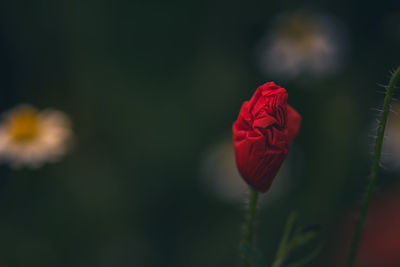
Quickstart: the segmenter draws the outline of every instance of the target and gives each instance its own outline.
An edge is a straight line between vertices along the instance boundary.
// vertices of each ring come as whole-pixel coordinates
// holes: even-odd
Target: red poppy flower
[[[239,114],[237,121],[233,123],[233,140],[237,166],[240,173],[247,183],[259,191],[264,192],[268,190],[288,152],[289,145],[293,139],[297,136],[301,123],[301,116],[291,107],[287,103],[288,96],[286,90],[273,82],[269,82],[259,87],[249,101],[244,102]]]

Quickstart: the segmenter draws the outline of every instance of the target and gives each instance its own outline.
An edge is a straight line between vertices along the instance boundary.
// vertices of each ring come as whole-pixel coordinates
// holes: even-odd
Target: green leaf
[[[305,232],[307,233],[296,232],[295,236],[292,239],[289,246],[289,251],[291,252],[296,249],[307,244],[317,236],[317,233],[315,232]]]
[[[301,267],[306,265],[310,263],[319,255],[322,250],[323,246],[321,245],[320,245],[310,254],[302,259],[298,261],[287,265],[286,267]]]

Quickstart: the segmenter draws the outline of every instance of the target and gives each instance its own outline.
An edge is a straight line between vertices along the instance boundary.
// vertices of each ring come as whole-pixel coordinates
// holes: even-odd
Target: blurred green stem
[[[250,193],[249,194],[249,200],[245,219],[244,232],[243,230],[242,252],[242,265],[243,267],[247,267],[251,266],[251,264],[252,260],[250,258],[248,253],[243,253],[243,247],[247,246],[253,249],[254,249],[253,238],[256,212],[258,196],[258,193],[253,187],[249,186]]]
[[[289,216],[288,220],[287,220],[282,238],[274,261],[272,267],[280,267],[286,258],[288,253],[289,253],[289,241],[291,233],[293,229],[294,224],[296,217],[296,213],[292,212]]]
[[[368,209],[373,193],[379,168],[379,164],[380,160],[383,141],[386,124],[390,110],[390,105],[392,98],[393,91],[396,84],[400,77],[400,67],[398,67],[391,77],[389,84],[387,88],[383,106],[380,116],[380,120],[377,135],[374,154],[370,175],[369,182],[367,188],[366,194],[364,198],[362,206],[360,215],[358,219],[353,238],[351,243],[349,255],[346,267],[352,267],[355,261],[363,227],[366,217]]]

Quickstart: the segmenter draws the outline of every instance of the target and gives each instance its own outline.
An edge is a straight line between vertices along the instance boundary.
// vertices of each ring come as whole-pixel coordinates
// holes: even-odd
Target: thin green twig
[[[394,88],[400,77],[400,67],[398,67],[391,77],[389,84],[387,88],[383,106],[380,116],[380,120],[375,147],[374,155],[371,170],[370,176],[360,215],[358,219],[353,238],[351,243],[349,255],[346,267],[353,267],[356,257],[359,243],[363,227],[365,221],[369,206],[373,193],[379,168],[379,164],[380,160],[383,141],[386,124],[390,110],[390,105]]]
[[[289,216],[287,220],[281,242],[280,243],[275,259],[272,266],[275,267],[279,267],[284,261],[287,256],[289,248],[289,241],[294,225],[294,224],[296,217],[296,213],[292,212]]]
[[[249,201],[246,214],[243,235],[242,247],[249,246],[247,247],[254,248],[253,239],[255,224],[256,209],[257,207],[258,193],[253,187],[249,186],[250,193],[249,196]],[[247,267],[251,266],[252,261],[249,254],[247,253],[243,253],[243,248],[242,250],[242,265],[243,267]]]

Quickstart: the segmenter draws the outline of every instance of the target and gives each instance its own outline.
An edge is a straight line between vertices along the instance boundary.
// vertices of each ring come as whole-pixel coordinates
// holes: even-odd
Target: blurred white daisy
[[[0,126],[0,161],[8,163],[14,168],[25,167],[30,167],[35,168],[39,167],[46,162],[53,162],[59,159],[67,150],[68,146],[68,142],[72,134],[69,118],[64,113],[54,110],[45,110],[40,112],[32,106],[26,105],[21,105],[4,114]]]
[[[385,131],[385,137],[383,142],[382,151],[381,161],[384,168],[388,168],[393,170],[395,169],[400,170],[400,104],[394,103],[391,108],[391,112],[388,119]],[[375,125],[373,134],[376,135],[376,131],[378,126],[378,121],[373,125]]]
[[[296,12],[289,14],[284,14],[277,19],[272,30],[263,39],[258,47],[257,57],[262,71],[265,75],[286,78],[294,78],[303,75],[319,75],[331,73],[338,69],[342,61],[343,51],[345,42],[343,26],[333,18],[317,14],[301,12]]]
[[[236,166],[233,144],[231,138],[228,138],[223,140],[215,145],[210,147],[205,153],[200,166],[200,178],[206,192],[226,202],[242,202],[248,192],[248,186],[239,173]],[[289,191],[293,184],[289,173],[290,157],[288,157],[285,161],[267,194],[262,194],[261,202],[265,204],[272,202]]]

